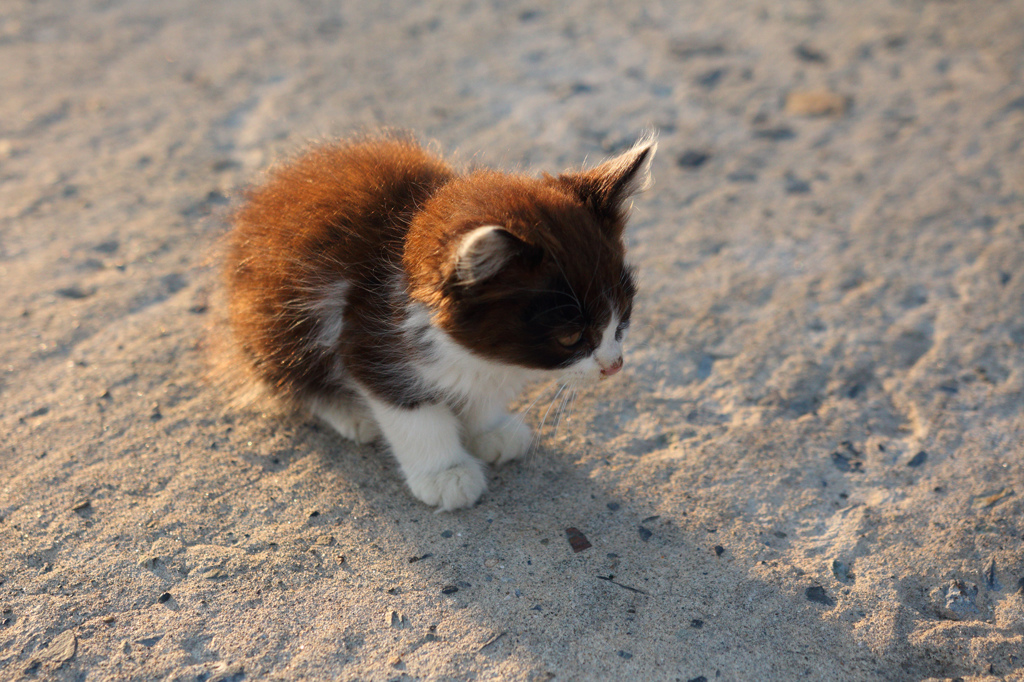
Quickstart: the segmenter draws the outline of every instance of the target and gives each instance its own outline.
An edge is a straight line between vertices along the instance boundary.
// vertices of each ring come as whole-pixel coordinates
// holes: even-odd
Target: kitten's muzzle
[[[602,376],[611,376],[617,373],[623,367],[623,360],[621,356],[617,358],[610,364],[606,366],[602,365],[600,372]]]

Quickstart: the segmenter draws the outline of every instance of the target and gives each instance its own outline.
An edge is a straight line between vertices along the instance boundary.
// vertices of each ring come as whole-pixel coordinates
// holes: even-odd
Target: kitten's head
[[[591,169],[536,179],[481,170],[445,185],[414,219],[407,239],[404,262],[410,280],[412,297],[432,308],[435,323],[459,344],[489,359],[534,369],[559,371],[576,380],[593,380],[616,373],[622,367],[622,341],[630,322],[635,286],[633,270],[625,261],[623,238],[628,198],[650,185],[650,163],[657,147],[653,135],[640,140],[632,149]]]

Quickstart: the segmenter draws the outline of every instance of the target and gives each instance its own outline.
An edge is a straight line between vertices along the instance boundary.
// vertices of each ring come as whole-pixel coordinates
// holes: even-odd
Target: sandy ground
[[[595,2],[329,3],[318,0],[4,1],[0,7],[0,622],[0,679],[218,679],[829,680],[1024,679],[1024,271],[1024,2]],[[238,191],[307,141],[381,125],[409,127],[468,162],[555,171],[620,150],[648,125],[661,129],[655,188],[637,200],[629,240],[643,283],[624,374],[585,392],[554,430],[556,400],[536,454],[491,476],[491,490],[475,509],[438,515],[412,498],[383,448],[353,446],[316,425],[232,408],[204,379],[207,329],[216,318],[216,245]],[[538,428],[552,399],[541,386],[522,402]],[[565,529],[582,531],[592,546],[574,553]]]

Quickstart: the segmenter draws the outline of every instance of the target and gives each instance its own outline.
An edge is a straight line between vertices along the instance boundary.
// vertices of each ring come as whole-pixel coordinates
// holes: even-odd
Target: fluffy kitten
[[[236,214],[225,266],[230,322],[235,341],[258,378],[276,394],[306,408],[346,437],[363,444],[384,435],[415,497],[446,510],[473,505],[486,489],[484,462],[497,464],[525,455],[533,439],[529,428],[505,409],[527,381],[555,377],[575,383],[615,374],[622,366],[622,339],[629,324],[635,286],[631,268],[625,262],[622,238],[628,198],[650,184],[649,167],[657,145],[651,134],[630,150],[591,169],[537,178],[478,169],[462,175],[407,137],[385,135],[320,146],[274,171]]]

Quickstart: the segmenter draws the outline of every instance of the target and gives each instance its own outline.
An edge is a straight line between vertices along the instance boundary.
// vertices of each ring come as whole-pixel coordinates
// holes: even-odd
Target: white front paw
[[[471,436],[468,445],[470,450],[481,460],[494,464],[500,464],[521,457],[526,454],[533,440],[533,435],[531,429],[519,419],[512,417],[507,417],[496,427],[489,431]]]
[[[486,479],[481,464],[475,460],[467,459],[461,463],[439,472],[418,474],[408,478],[408,484],[414,495],[428,505],[437,506],[442,510],[450,510],[472,506],[486,490]]]

